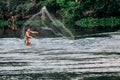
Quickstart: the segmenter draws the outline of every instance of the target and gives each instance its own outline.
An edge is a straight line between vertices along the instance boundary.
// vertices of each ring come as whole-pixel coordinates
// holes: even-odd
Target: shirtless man
[[[26,45],[30,45],[31,44],[29,40],[29,38],[31,38],[33,37],[29,35],[32,33],[33,34],[37,34],[39,32],[33,31],[32,32],[30,28],[29,27],[26,31],[25,36],[25,40],[26,38],[25,43]]]

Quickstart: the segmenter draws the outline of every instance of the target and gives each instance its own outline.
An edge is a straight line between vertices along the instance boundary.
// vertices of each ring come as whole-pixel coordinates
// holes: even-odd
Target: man
[[[25,43],[26,45],[30,45],[31,44],[29,40],[29,38],[33,38],[32,37],[31,35],[30,37],[31,33],[33,34],[37,34],[39,32],[33,31],[30,30],[32,29],[28,28],[25,33],[25,40],[26,38]]]

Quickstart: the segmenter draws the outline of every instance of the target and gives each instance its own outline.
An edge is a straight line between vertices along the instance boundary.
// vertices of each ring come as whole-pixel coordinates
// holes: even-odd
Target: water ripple
[[[73,80],[77,79],[86,80],[91,78],[92,76],[92,79],[98,79],[98,77],[105,76],[110,77],[110,75],[117,79],[119,78],[119,74],[115,77],[115,73],[120,73],[120,49],[120,45],[119,36],[113,36],[111,37],[107,37],[87,38],[75,40],[61,39],[54,39],[50,38],[44,39],[32,39],[32,45],[28,46],[24,45],[23,39],[13,38],[6,38],[0,39],[0,79],[4,79],[8,80],[8,78],[15,80],[21,77],[21,78],[28,79],[32,79],[34,78],[39,79],[42,77],[43,79],[47,79],[51,77],[54,79],[62,80],[63,76],[66,80]],[[60,78],[59,76],[62,75],[62,78],[60,79],[53,77],[53,73],[55,76],[55,74]],[[37,77],[35,75],[35,74],[40,76]],[[71,76],[75,74],[75,77]],[[46,73],[46,76],[42,76],[45,75]]]

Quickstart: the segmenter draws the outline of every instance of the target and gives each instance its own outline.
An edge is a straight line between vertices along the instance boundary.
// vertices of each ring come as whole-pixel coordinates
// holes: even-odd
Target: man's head
[[[30,31],[31,29],[28,27],[26,31]]]

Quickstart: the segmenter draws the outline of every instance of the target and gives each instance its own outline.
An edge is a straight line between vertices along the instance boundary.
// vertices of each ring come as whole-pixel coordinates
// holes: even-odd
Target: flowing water
[[[0,41],[0,80],[120,80],[120,35],[112,35],[108,37],[98,37],[84,38],[73,40],[71,40],[63,38],[51,38],[31,39],[32,44],[30,46],[26,46],[23,39],[15,38],[1,38]]]

